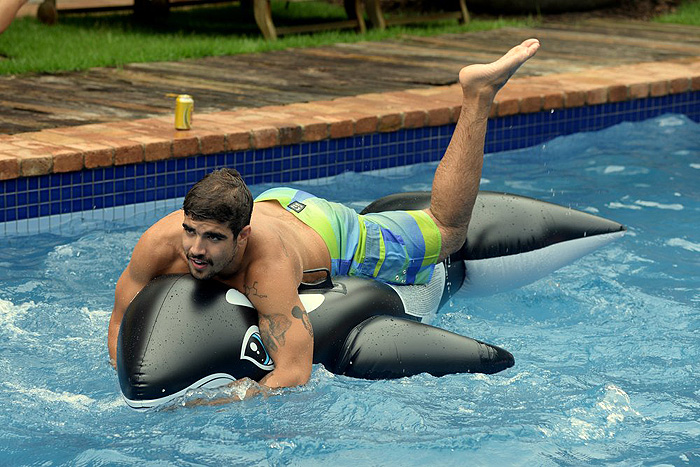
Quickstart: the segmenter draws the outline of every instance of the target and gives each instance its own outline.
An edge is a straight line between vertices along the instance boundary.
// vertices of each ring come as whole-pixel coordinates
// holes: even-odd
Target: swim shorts
[[[331,259],[331,274],[371,277],[383,282],[398,284],[423,284],[430,280],[441,249],[441,237],[438,227],[427,213],[421,210],[401,211],[392,211],[362,215],[339,203],[330,202],[300,190],[282,187],[267,190],[256,198],[255,202],[275,200],[321,236],[328,247]]]

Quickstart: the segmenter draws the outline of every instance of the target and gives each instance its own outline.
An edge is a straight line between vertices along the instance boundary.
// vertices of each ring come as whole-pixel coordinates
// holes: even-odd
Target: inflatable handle
[[[310,290],[314,290],[333,289],[334,285],[331,276],[331,272],[326,268],[317,268],[303,271],[304,274],[308,274],[320,272],[325,272],[327,276],[323,279],[314,283],[309,283],[301,282],[298,288],[299,291]]]

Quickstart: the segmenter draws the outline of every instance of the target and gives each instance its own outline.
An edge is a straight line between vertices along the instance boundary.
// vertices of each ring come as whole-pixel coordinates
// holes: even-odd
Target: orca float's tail
[[[451,256],[450,261],[464,261],[466,270],[464,282],[458,293],[472,296],[489,295],[521,287],[536,281],[556,270],[623,236],[626,231],[624,226],[616,222],[580,211],[551,203],[513,194],[484,191],[480,191],[475,202],[465,244],[460,251]],[[410,192],[386,196],[370,204],[363,212],[378,212],[391,210],[424,209],[430,206],[430,192]]]

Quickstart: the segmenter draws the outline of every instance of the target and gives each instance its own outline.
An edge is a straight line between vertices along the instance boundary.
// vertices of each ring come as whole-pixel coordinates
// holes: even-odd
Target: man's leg
[[[0,0],[0,34],[4,32],[9,26],[14,19],[21,6],[27,2],[27,0]]]
[[[539,42],[535,39],[529,39],[512,49],[500,59],[492,63],[467,66],[460,71],[459,78],[463,93],[461,112],[451,141],[436,171],[432,187],[431,205],[427,211],[435,221],[442,235],[441,260],[458,250],[466,239],[467,229],[478,192],[483,162],[485,136],[488,116],[495,96],[498,91],[524,62],[534,55],[539,47]]]

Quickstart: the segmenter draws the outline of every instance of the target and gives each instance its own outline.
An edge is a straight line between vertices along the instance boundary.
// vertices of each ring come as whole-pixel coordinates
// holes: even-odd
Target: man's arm
[[[267,396],[274,393],[273,389],[298,386],[307,383],[311,375],[313,356],[313,329],[297,292],[300,275],[295,274],[292,263],[276,262],[265,266],[257,264],[249,269],[246,274],[243,292],[258,311],[260,333],[266,348],[275,365],[275,369],[258,382],[243,378],[229,385],[234,391],[234,395],[211,400],[199,399],[188,401],[186,406],[209,405],[219,405],[247,399],[260,395]]]
[[[309,319],[297,292],[298,285],[297,274],[289,261],[282,261],[273,265],[251,267],[246,275],[245,286],[245,294],[258,311],[259,327],[262,339],[275,365],[275,369],[261,380],[260,384],[268,388],[294,387],[307,383],[311,374],[313,355],[313,330]]]
[[[108,346],[110,361],[116,367],[116,355],[117,341],[121,323],[126,310],[128,306],[141,289],[146,286],[152,278],[149,274],[145,274],[139,267],[134,264],[135,254],[134,254],[131,261],[118,280],[115,289],[115,302],[109,325],[108,334]]]
[[[118,334],[122,320],[128,306],[136,295],[155,277],[168,273],[170,268],[177,257],[176,251],[165,241],[164,236],[160,234],[162,227],[160,221],[143,234],[135,247],[128,265],[118,280],[115,289],[115,302],[108,329],[108,347],[110,360],[113,366],[116,366],[116,354]]]

